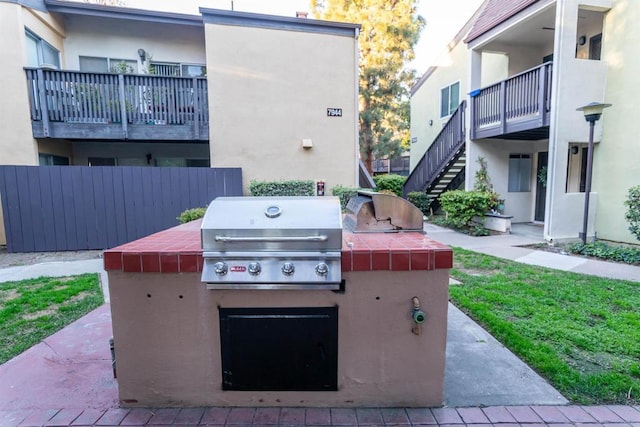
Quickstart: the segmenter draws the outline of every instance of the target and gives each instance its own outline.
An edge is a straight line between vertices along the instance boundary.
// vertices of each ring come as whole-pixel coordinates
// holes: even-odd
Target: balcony
[[[39,68],[25,68],[28,87],[33,138],[50,138],[96,140],[176,140],[209,141],[209,122],[207,88],[207,78],[169,77],[146,75],[95,73],[52,70]]]
[[[496,138],[522,140],[536,140],[548,138],[549,132],[549,114],[551,106],[551,81],[552,63],[548,62],[528,70],[493,85],[472,92],[470,113],[471,123],[471,139]]]

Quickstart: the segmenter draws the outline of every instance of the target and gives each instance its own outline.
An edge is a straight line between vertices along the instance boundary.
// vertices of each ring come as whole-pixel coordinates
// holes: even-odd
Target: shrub
[[[252,196],[316,196],[315,182],[310,180],[271,181],[259,181],[251,180],[249,187],[249,191]]]
[[[340,200],[342,210],[345,211],[348,203],[350,199],[356,195],[360,188],[350,187],[346,187],[341,185],[337,185],[331,189],[332,195],[338,197]]]
[[[491,193],[476,191],[469,191],[455,190],[443,193],[439,198],[443,210],[447,213],[448,219],[455,227],[462,228],[468,226],[474,216],[483,217],[489,208],[492,197]]]
[[[640,264],[640,248],[619,246],[611,246],[604,242],[600,241],[588,243],[587,244],[577,243],[569,245],[568,248],[569,252],[611,261],[621,262],[629,264]]]
[[[407,200],[419,209],[425,215],[429,215],[429,200],[425,192],[410,192],[407,196]]]
[[[182,212],[177,218],[180,224],[183,224],[203,217],[206,211],[205,207],[196,208],[188,209]]]
[[[625,218],[629,225],[629,231],[640,241],[640,185],[629,188],[627,200],[624,202],[628,209],[625,215]]]
[[[376,185],[377,191],[381,192],[384,190],[389,190],[401,198],[403,194],[403,186],[406,180],[406,177],[400,175],[390,174],[386,174],[382,175],[379,175],[372,177]]]
[[[485,157],[478,157],[477,162],[481,167],[476,171],[475,176],[474,191],[485,192],[491,194],[491,200],[489,205],[489,209],[495,209],[498,205],[499,194],[495,191],[492,184],[488,174],[487,167],[487,163]]]

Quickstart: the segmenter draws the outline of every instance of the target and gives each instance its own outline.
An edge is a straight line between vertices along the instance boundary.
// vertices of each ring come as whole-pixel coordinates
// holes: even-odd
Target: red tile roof
[[[483,10],[475,22],[465,41],[467,43],[477,38],[526,8],[536,3],[541,0],[486,0],[483,6]]]

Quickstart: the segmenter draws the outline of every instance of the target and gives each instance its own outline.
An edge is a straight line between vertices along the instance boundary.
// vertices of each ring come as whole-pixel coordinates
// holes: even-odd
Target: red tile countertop
[[[394,233],[368,233],[355,234],[343,230],[342,263],[342,271],[374,271],[387,270],[398,271],[448,269],[453,266],[453,253],[449,247],[433,240],[420,232]],[[203,266],[200,234],[201,220],[196,220],[140,239],[108,250],[104,252],[104,269],[110,271],[175,273],[182,272],[201,272]]]

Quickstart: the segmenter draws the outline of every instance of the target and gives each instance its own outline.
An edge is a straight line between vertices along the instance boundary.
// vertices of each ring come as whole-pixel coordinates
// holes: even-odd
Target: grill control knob
[[[320,262],[320,263],[316,265],[315,270],[317,275],[325,277],[328,273],[328,266],[326,263],[322,262]]]
[[[226,275],[228,271],[228,267],[226,263],[222,262],[216,262],[214,265],[214,270],[217,275],[222,276]]]
[[[249,274],[255,276],[259,275],[261,271],[261,267],[260,263],[256,262],[250,262],[248,266],[248,270]]]
[[[294,264],[290,262],[285,262],[282,267],[282,272],[284,275],[289,276],[293,275],[293,274],[295,270]]]

